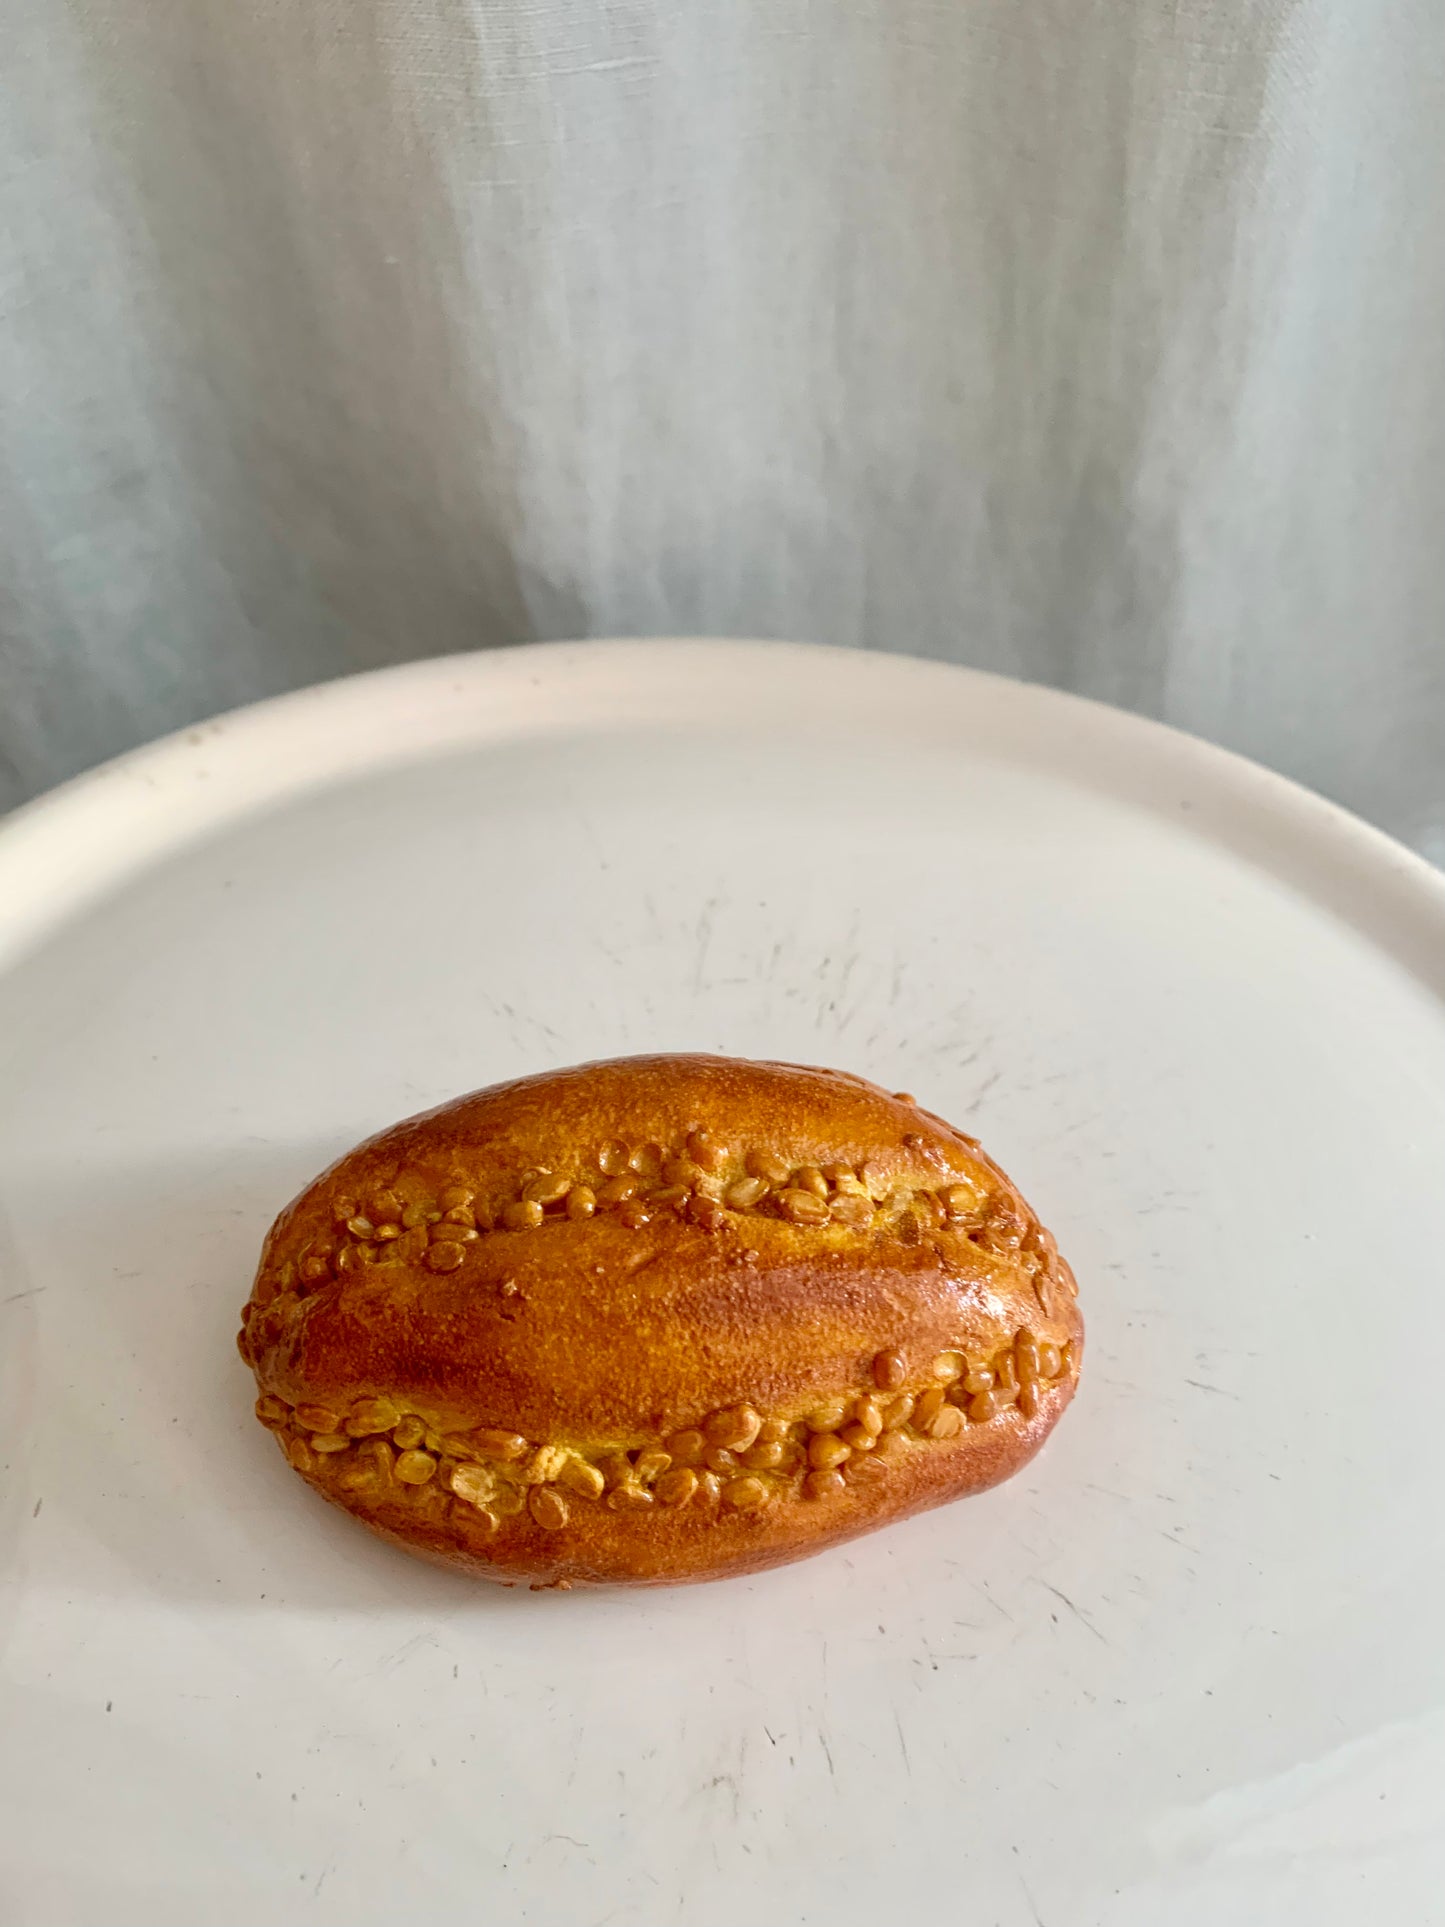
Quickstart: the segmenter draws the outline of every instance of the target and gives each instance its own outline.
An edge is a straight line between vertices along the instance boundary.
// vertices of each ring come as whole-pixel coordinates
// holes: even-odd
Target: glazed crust
[[[308,1484],[411,1552],[495,1579],[544,1586],[698,1581],[781,1563],[1008,1478],[1036,1452],[1075,1390],[1083,1337],[1072,1274],[1016,1189],[972,1140],[901,1095],[834,1071],[697,1056],[655,1056],[600,1063],[496,1086],[384,1131],[338,1161],[279,1216],[266,1243],[238,1341],[262,1392],[256,1408]]]

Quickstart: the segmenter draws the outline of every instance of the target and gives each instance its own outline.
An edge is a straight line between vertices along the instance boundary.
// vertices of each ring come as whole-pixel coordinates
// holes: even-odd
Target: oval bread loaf
[[[973,1141],[901,1095],[833,1071],[698,1056],[659,1056],[598,1063],[486,1089],[386,1131],[345,1156],[283,1212],[268,1237],[238,1342],[260,1385],[257,1413],[303,1478],[324,1496],[406,1550],[506,1582],[548,1586],[695,1581],[775,1565],[1004,1479],[1033,1455],[1074,1393],[1083,1339],[1073,1276],[1022,1197]]]

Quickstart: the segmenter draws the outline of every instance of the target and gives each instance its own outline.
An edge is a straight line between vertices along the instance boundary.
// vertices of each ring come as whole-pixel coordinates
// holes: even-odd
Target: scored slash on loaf
[[[1084,1337],[1072,1274],[1022,1197],[972,1140],[900,1095],[837,1071],[682,1055],[618,1060],[499,1085],[383,1132],[340,1160],[280,1215],[267,1240],[238,1342],[260,1385],[257,1413],[306,1482],[385,1537],[425,1557],[533,1587],[702,1580],[779,1563],[1007,1478],[1036,1451],[1074,1392]]]

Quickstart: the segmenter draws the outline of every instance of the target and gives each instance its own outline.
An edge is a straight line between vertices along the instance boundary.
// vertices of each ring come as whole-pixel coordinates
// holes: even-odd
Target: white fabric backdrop
[[[142,738],[253,696],[393,659],[538,636],[696,631],[813,637],[952,657],[1063,684],[1165,716],[1293,772],[1445,860],[1445,15],[1439,0],[220,0],[216,0],[6,0],[0,12],[0,804]]]

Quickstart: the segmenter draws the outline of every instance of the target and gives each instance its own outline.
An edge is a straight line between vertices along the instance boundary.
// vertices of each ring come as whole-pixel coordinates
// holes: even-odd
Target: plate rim
[[[1290,777],[1171,724],[1066,690],[936,658],[794,640],[681,635],[530,642],[424,658],[362,670],[257,700],[172,731],[79,773],[0,817],[0,970],[22,959],[60,927],[139,874],[251,815],[370,772],[402,767],[504,735],[507,720],[524,734],[539,688],[566,701],[566,682],[626,682],[628,669],[650,672],[638,687],[659,696],[674,693],[679,672],[735,679],[740,670],[766,668],[774,682],[790,673],[827,671],[830,691],[873,678],[970,692],[1012,723],[1086,723],[1093,736],[1134,752],[1150,768],[1186,773],[1212,793],[1209,800],[1258,813],[1263,828],[1287,829],[1299,849],[1340,884],[1366,882],[1396,898],[1393,908],[1427,920],[1428,937],[1445,948],[1445,874],[1395,837]],[[631,705],[624,718],[635,726],[681,713],[674,702]],[[601,709],[575,705],[569,723],[597,728],[610,719]],[[376,740],[379,718],[397,733],[389,746]],[[349,748],[348,725],[359,732],[360,748]],[[298,776],[293,758],[303,751],[306,765]]]

